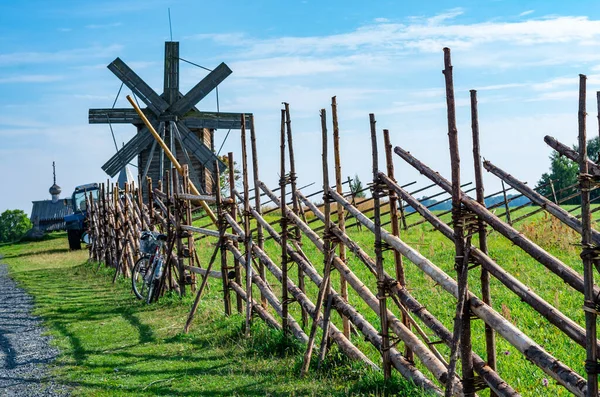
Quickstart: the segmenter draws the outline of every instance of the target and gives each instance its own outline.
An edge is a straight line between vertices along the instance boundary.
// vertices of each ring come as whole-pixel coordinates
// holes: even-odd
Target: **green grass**
[[[185,335],[181,333],[192,298],[165,297],[157,304],[146,306],[133,298],[128,281],[122,280],[112,285],[112,271],[86,264],[87,252],[68,252],[65,234],[54,234],[47,241],[0,246],[13,277],[34,296],[37,310],[63,353],[54,369],[59,380],[73,386],[76,395],[377,395],[386,391],[391,394],[411,396],[423,394],[397,375],[386,384],[379,374],[368,371],[358,363],[351,363],[334,348],[320,373],[313,370],[307,380],[298,377],[303,348],[295,343],[284,343],[281,333],[268,328],[258,320],[254,322],[251,338],[245,339],[241,333],[243,317],[238,314],[227,318],[222,315],[221,289],[220,280],[210,280],[210,288],[202,301],[191,334]],[[583,326],[582,296],[563,283],[560,279],[496,232],[489,235],[490,255],[505,269],[579,324]],[[497,281],[492,279],[491,288],[494,308],[562,362],[583,375],[585,350],[572,342]],[[530,363],[502,338],[497,337],[499,374],[524,396],[545,396],[568,395],[567,391]],[[518,230],[580,273],[582,268],[576,234],[545,214],[540,213],[515,226]],[[451,330],[456,301],[405,258],[404,264],[409,291]],[[402,232],[401,238],[453,277],[454,245],[444,237],[424,224]],[[376,279],[363,265],[348,252],[348,266],[372,291],[376,291]],[[369,254],[373,255],[373,235],[352,227],[347,233]],[[350,288],[349,301],[378,329],[378,317]],[[473,347],[478,354],[485,358],[483,322],[473,321]],[[308,257],[318,270],[323,268],[323,257],[305,236],[302,244]],[[215,240],[206,238],[196,243],[204,267],[212,251]],[[376,363],[380,354],[360,336],[351,340]],[[470,289],[480,296],[479,267],[470,272]],[[281,249],[268,239],[265,248],[276,263],[280,262]],[[383,264],[390,275],[394,273],[392,254],[388,250]],[[318,288],[307,280],[307,295],[315,302]],[[268,274],[268,280],[277,296],[281,294],[280,285]],[[298,304],[290,304],[291,313],[300,320]],[[333,285],[339,291],[339,275],[333,273]],[[444,345],[435,345],[446,357],[449,351]],[[430,373],[417,361],[416,365],[431,379]],[[341,329],[341,319],[335,314],[332,319]],[[296,266],[291,266],[290,275],[296,280]],[[409,217],[409,224],[418,219],[417,215]],[[549,386],[544,386],[544,378],[549,378]],[[276,221],[276,214],[268,218]]]
[[[192,299],[166,296],[157,304],[148,306],[135,299],[130,288],[129,280],[120,280],[113,286],[111,270],[87,263],[87,251],[69,252],[65,234],[57,233],[43,241],[0,246],[0,251],[9,267],[10,273],[34,298],[36,315],[41,316],[61,354],[51,370],[59,382],[71,386],[75,396],[166,395],[191,396],[224,396],[247,395],[261,396],[292,395],[338,396],[355,395],[381,395],[384,390],[392,394],[411,396],[423,395],[415,386],[397,376],[387,383],[377,374],[367,370],[362,365],[350,362],[334,348],[328,357],[321,372],[312,371],[305,380],[298,377],[304,347],[292,342],[284,343],[281,333],[268,328],[259,320],[254,321],[251,338],[245,339],[242,333],[243,316],[223,317],[219,280],[211,280],[210,289],[202,300],[191,332],[186,335],[182,331]]]
[[[491,232],[488,242],[490,254],[501,266],[547,301],[579,324],[584,326],[584,316],[582,308],[583,296],[577,293],[551,272],[496,232]],[[491,285],[493,307],[555,357],[579,373],[584,374],[585,350],[565,336],[556,328],[496,280],[492,278]],[[525,396],[552,396],[569,394],[565,389],[527,360],[507,342],[498,336],[497,343],[499,374],[512,386]],[[546,214],[542,212],[514,225],[519,231],[581,274],[582,270],[578,244],[580,240],[574,232]],[[409,291],[451,330],[455,308],[455,299],[429,278],[416,266],[405,259],[404,264]],[[447,273],[454,277],[454,244],[425,223],[402,233],[402,239],[419,251]],[[348,266],[374,293],[376,289],[376,278],[349,252]],[[373,235],[364,228],[362,232],[352,227],[347,233],[373,258]],[[480,356],[485,357],[484,323],[480,321],[473,321],[473,348]],[[350,289],[349,301],[373,324],[378,327],[378,316]],[[323,268],[323,257],[308,239],[303,237],[304,250],[318,270]],[[356,337],[351,340],[374,361],[379,359],[379,353],[362,339]],[[470,272],[469,282],[471,291],[480,296],[479,267]],[[278,264],[281,249],[268,239],[264,248]],[[394,264],[392,254],[388,250],[385,254],[384,266],[389,274],[394,274]],[[317,288],[307,281],[307,295],[316,302]],[[202,239],[198,244],[201,252],[209,252],[208,246],[215,240]],[[269,275],[275,294],[281,294],[280,285]],[[300,318],[298,304],[292,304],[290,309],[296,319]],[[333,274],[333,286],[339,291],[339,275]],[[512,215],[513,219],[533,209],[525,208]],[[447,358],[449,350],[443,345],[436,346]],[[331,318],[341,329],[341,319],[336,315]],[[431,377],[426,368],[417,361],[418,368]],[[418,215],[409,216],[409,224],[419,219]],[[290,269],[291,277],[296,278],[296,265]],[[488,396],[488,391],[481,391],[479,395]],[[433,334],[429,333],[431,340],[438,340]],[[318,227],[321,223],[312,223],[313,228]],[[501,214],[504,210],[499,208],[495,213]],[[269,220],[276,220],[277,216],[269,216]],[[450,214],[443,217],[446,221],[450,219]],[[575,206],[564,206],[568,210]],[[255,297],[260,292],[254,290]],[[549,386],[544,386],[546,378]]]

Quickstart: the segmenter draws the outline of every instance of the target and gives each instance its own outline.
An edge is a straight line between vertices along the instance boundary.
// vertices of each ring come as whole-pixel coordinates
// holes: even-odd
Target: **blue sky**
[[[342,139],[342,164],[344,176],[358,174],[365,183],[370,177],[368,113],[375,113],[379,129],[389,128],[394,145],[401,145],[444,175],[450,176],[445,111],[442,47],[452,48],[464,180],[472,180],[470,144],[469,89],[478,89],[483,157],[533,185],[548,167],[550,150],[542,141],[547,133],[570,145],[577,141],[577,86],[579,73],[588,74],[588,134],[597,134],[595,91],[600,89],[600,5],[595,1],[431,1],[427,2],[365,1],[227,1],[215,2],[146,0],[114,1],[22,1],[0,2],[0,174],[6,191],[0,195],[0,210],[19,208],[29,212],[32,200],[49,198],[48,189],[52,182],[52,160],[57,162],[57,180],[66,198],[76,185],[107,179],[100,167],[115,151],[108,125],[87,125],[87,109],[111,106],[121,83],[105,66],[119,56],[160,93],[164,42],[170,38],[167,9],[171,8],[173,39],[180,42],[180,57],[211,68],[225,61],[234,73],[219,86],[221,111],[242,111],[255,113],[262,179],[272,186],[277,183],[280,102],[290,102],[300,183],[321,182],[319,108],[329,108],[331,96],[337,95]],[[181,64],[181,90],[185,92],[207,73],[199,68]],[[398,179],[406,182],[421,178],[397,158]],[[114,128],[119,145],[134,136],[133,125]],[[239,135],[232,132],[222,151],[239,153]],[[217,110],[214,93],[199,103],[200,110]],[[487,191],[497,189],[498,181],[486,174]],[[127,107],[124,90],[116,106]],[[217,147],[227,131],[216,131]]]

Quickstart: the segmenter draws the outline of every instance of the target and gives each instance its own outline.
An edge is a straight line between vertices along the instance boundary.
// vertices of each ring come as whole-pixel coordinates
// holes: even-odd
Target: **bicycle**
[[[141,300],[145,300],[148,305],[153,299],[159,285],[162,274],[165,261],[162,252],[162,248],[167,239],[167,235],[155,232],[147,231],[142,231],[140,238],[140,249],[142,257],[135,263],[132,274],[132,288],[136,297]]]

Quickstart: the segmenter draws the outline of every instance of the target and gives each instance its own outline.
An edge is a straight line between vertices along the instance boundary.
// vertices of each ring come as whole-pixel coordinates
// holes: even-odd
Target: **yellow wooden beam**
[[[127,99],[133,107],[146,126],[177,170],[179,174],[183,176],[183,168],[156,131],[145,115],[137,105],[131,96],[127,95]],[[202,200],[198,200],[203,209],[204,209],[215,225],[217,224],[217,218],[207,203]],[[200,195],[200,193],[191,180],[189,182],[192,193],[196,195]]]

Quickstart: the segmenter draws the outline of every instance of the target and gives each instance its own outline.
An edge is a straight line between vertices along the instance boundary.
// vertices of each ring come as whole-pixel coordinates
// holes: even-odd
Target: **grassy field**
[[[542,297],[578,323],[584,326],[584,316],[581,307],[584,298],[576,293],[556,276],[498,233],[494,232],[489,235],[489,254],[504,268]],[[584,374],[585,349],[570,340],[495,279],[491,281],[491,288],[494,308],[543,347],[551,354],[578,372]],[[528,361],[514,348],[498,336],[497,340],[499,372],[504,379],[525,396],[545,396],[570,395],[567,391]],[[576,270],[582,272],[577,235],[558,221],[541,212],[524,221],[517,223],[515,227],[536,243]],[[451,330],[455,307],[455,300],[414,265],[405,259],[405,266],[408,288],[412,294],[447,326]],[[454,247],[452,242],[426,224],[422,224],[402,233],[402,238],[448,274],[454,276]],[[349,253],[348,265],[372,291],[376,292],[376,280],[363,264]],[[364,250],[374,257],[373,236],[364,228],[360,231],[354,227],[347,232]],[[473,321],[473,348],[480,356],[485,357],[484,324],[480,321]],[[350,288],[349,301],[373,324],[378,325],[377,316]],[[307,238],[303,238],[305,252],[317,269],[322,269],[322,256]],[[378,353],[364,340],[354,337],[353,341],[374,360],[378,360]],[[479,267],[470,272],[470,289],[480,296]],[[267,240],[265,248],[273,258],[280,258],[280,250],[271,240]],[[384,264],[388,273],[394,274],[392,253],[388,250],[385,254]],[[208,253],[211,242],[204,238],[199,244],[202,252]],[[311,284],[306,292],[315,301],[317,292],[317,287]],[[293,304],[290,311],[299,319],[299,307]],[[513,215],[513,219],[533,209],[525,208]],[[279,285],[271,278],[275,293],[280,294]],[[447,357],[448,349],[443,345],[436,346]],[[337,274],[333,274],[334,286],[339,292]],[[409,216],[409,224],[418,220],[418,215]],[[341,318],[333,316],[335,323],[341,327]],[[417,366],[427,375],[427,370],[417,361]],[[313,228],[318,227],[320,222],[312,223]],[[296,270],[294,265],[290,273],[294,275]],[[488,391],[481,391],[480,395],[488,395]],[[430,334],[431,340],[436,340],[436,336]],[[270,220],[276,220],[276,215],[272,215]],[[449,213],[443,219],[450,220]]]
[[[191,334],[185,335],[181,332],[192,298],[166,297],[158,304],[147,306],[134,299],[127,279],[111,284],[112,271],[86,263],[87,252],[68,252],[65,235],[58,234],[45,241],[0,247],[13,277],[35,297],[37,314],[41,315],[63,353],[54,370],[60,380],[73,386],[77,395],[374,395],[380,395],[383,385],[380,375],[366,370],[358,363],[350,363],[334,350],[321,374],[314,372],[306,380],[298,377],[303,348],[294,343],[285,345],[280,334],[255,321],[250,340],[241,337],[242,315],[225,318],[222,313],[220,280],[211,280],[210,289],[202,301]],[[489,235],[490,254],[504,268],[578,323],[583,325],[582,297],[575,293],[556,276],[495,232]],[[498,282],[492,280],[493,307],[565,364],[583,374],[585,350],[572,342]],[[498,337],[498,359],[500,375],[525,396],[545,396],[568,395],[565,390],[524,358],[502,338]],[[524,234],[576,270],[581,272],[577,234],[541,213],[515,226]],[[414,265],[405,260],[408,289],[451,330],[455,301]],[[403,231],[402,238],[448,273],[453,276],[454,247],[452,243],[425,224]],[[349,266],[372,291],[376,290],[375,277],[349,253]],[[373,254],[373,239],[371,233],[353,228],[348,232],[368,253]],[[483,322],[473,321],[473,345],[476,352],[485,357]],[[378,324],[376,314],[351,290],[349,300],[373,324]],[[420,391],[396,377],[388,388],[399,395],[421,395]],[[318,269],[322,269],[322,256],[305,237],[302,243],[307,255]],[[202,260],[206,261],[213,248],[214,240],[202,238],[197,243]],[[378,352],[360,337],[353,337],[352,341],[374,360],[378,361]],[[469,283],[473,293],[479,291],[479,268],[471,271]],[[280,251],[272,240],[267,240],[266,249],[274,259],[280,258]],[[385,267],[393,275],[392,252],[386,252]],[[315,302],[317,287],[308,282],[307,293]],[[289,309],[299,319],[299,306],[293,303]],[[280,286],[269,278],[276,294],[280,294]],[[332,321],[341,326],[341,319],[335,314]],[[436,345],[444,355],[449,351],[442,345]],[[334,286],[337,290],[340,282],[334,273]],[[295,278],[296,269],[294,265],[289,272]],[[428,371],[417,362],[426,375]],[[410,216],[412,223],[418,216]]]
[[[87,251],[68,252],[66,234],[52,234],[49,239],[41,242],[0,246],[0,253],[9,265],[10,273],[35,299],[36,309],[35,314],[40,315],[62,354],[52,370],[58,381],[73,387],[73,395],[100,396],[143,395],[215,396],[253,395],[258,396],[295,395],[379,395],[384,387],[400,395],[421,396],[420,390],[396,376],[390,384],[384,384],[379,374],[366,370],[363,366],[350,363],[334,350],[321,373],[312,372],[305,380],[298,377],[303,349],[296,343],[283,343],[281,334],[268,328],[259,320],[254,323],[251,339],[242,337],[243,316],[235,315],[228,318],[223,316],[219,284],[215,282],[201,303],[192,331],[185,336],[182,331],[192,298],[164,297],[160,303],[149,306],[136,300],[130,290],[129,280],[120,280],[113,286],[112,271],[87,263]]]

